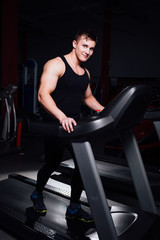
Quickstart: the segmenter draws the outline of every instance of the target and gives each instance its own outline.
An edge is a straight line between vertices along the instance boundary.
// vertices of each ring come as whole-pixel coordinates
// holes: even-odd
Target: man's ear
[[[77,43],[76,39],[75,41],[74,39],[72,43],[74,49],[75,47],[76,49]]]

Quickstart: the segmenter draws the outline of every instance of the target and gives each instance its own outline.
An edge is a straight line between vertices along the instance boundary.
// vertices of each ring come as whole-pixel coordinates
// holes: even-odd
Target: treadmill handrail
[[[119,93],[117,97],[111,101],[101,113],[96,117],[89,117],[79,122],[78,123],[73,132],[69,133],[64,130],[60,124],[54,122],[49,122],[41,120],[39,121],[31,120],[29,125],[29,129],[31,133],[37,133],[43,135],[51,135],[58,136],[63,138],[76,139],[74,138],[84,137],[87,135],[103,130],[107,131],[109,129],[113,129],[117,130],[131,128],[142,120],[145,112],[151,100],[152,91],[150,86],[146,85],[133,85],[135,86],[130,86],[125,89],[120,93]]]

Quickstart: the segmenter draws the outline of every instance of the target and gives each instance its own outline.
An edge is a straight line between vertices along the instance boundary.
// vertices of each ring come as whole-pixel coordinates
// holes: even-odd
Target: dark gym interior
[[[87,1],[59,0],[32,1],[28,0],[1,0],[1,23],[0,32],[1,36],[0,79],[0,240],[62,239],[121,240],[160,239],[160,132],[160,13],[160,2],[156,0],[92,0]],[[37,173],[44,163],[43,129],[54,135],[54,126],[48,124],[41,119],[40,111],[40,105],[37,98],[40,80],[44,64],[49,60],[61,55],[67,54],[72,48],[72,42],[76,32],[83,27],[90,28],[99,38],[93,55],[85,65],[91,75],[91,87],[93,94],[98,101],[106,107],[102,114],[96,115],[82,103],[81,112],[83,120],[71,136],[71,140],[81,174],[84,179],[85,190],[81,197],[81,203],[87,211],[91,211],[95,220],[95,225],[86,226],[75,222],[65,222],[65,210],[70,198],[70,182],[74,164],[67,151],[64,156],[64,160],[58,168],[51,176],[45,188],[45,200],[48,207],[47,216],[37,216],[32,208],[30,197],[36,183]],[[81,158],[86,160],[85,166],[88,170],[88,177],[85,173]],[[83,141],[86,135],[90,136],[91,149],[87,142]],[[59,126],[59,134],[64,138],[68,138]]]

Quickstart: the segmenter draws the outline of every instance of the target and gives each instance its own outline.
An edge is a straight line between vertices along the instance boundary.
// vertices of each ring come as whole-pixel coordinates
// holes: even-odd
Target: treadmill
[[[54,135],[63,138],[67,138],[72,145],[81,175],[90,208],[96,224],[91,226],[80,224],[80,222],[74,221],[67,222],[64,215],[70,197],[63,193],[58,193],[57,189],[46,186],[45,193],[46,198],[45,200],[48,210],[46,216],[39,216],[33,210],[29,197],[35,183],[32,179],[29,179],[22,176],[14,176],[14,174],[7,179],[0,182],[1,191],[0,202],[0,214],[1,212],[0,224],[18,233],[21,239],[81,239],[120,240],[124,239],[128,240],[153,239],[160,239],[159,218],[159,212],[156,206],[141,157],[135,137],[132,131],[133,126],[140,122],[142,119],[151,99],[151,90],[149,86],[143,85],[130,86],[121,92],[98,116],[80,121],[71,134],[66,133],[61,126],[39,120],[30,121],[30,131],[32,134],[47,135]],[[121,141],[131,173],[137,196],[139,203],[139,207],[134,209],[127,206],[113,206],[110,210],[98,171],[92,149],[88,139],[92,135],[97,138],[101,136],[102,132],[109,140],[111,136],[119,137]],[[87,202],[82,200],[84,206],[88,211]]]

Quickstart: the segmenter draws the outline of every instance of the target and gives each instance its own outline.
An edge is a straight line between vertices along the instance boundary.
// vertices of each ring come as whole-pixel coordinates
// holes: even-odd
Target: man
[[[91,91],[89,82],[90,76],[89,71],[82,66],[82,63],[86,62],[90,58],[94,51],[97,39],[95,35],[89,30],[82,30],[78,32],[73,41],[73,48],[70,53],[60,57],[57,57],[47,62],[44,67],[41,79],[38,95],[38,100],[48,114],[48,118],[58,122],[62,125],[63,129],[69,133],[73,131],[77,124],[77,121],[80,115],[81,105],[82,100],[90,109],[102,111],[104,107],[94,98]],[[36,189],[31,196],[35,210],[41,213],[46,213],[47,209],[43,201],[43,196],[42,191],[50,176],[57,168],[62,160],[64,149],[66,146],[73,158],[75,164],[75,168],[71,183],[71,195],[70,204],[67,209],[66,214],[66,218],[76,218],[85,222],[92,222],[93,220],[91,216],[81,208],[79,201],[83,188],[83,186],[77,165],[75,159],[72,147],[67,140],[63,140],[56,137],[45,137],[45,163],[38,173]]]

